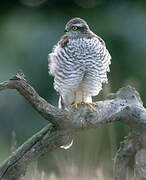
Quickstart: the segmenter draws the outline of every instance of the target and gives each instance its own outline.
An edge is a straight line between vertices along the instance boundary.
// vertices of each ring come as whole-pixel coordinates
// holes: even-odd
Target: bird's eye
[[[76,31],[78,29],[77,26],[72,26],[72,30]]]

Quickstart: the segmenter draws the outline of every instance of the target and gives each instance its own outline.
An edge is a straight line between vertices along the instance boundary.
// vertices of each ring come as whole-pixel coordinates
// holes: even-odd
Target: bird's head
[[[65,32],[68,37],[73,38],[80,38],[86,36],[87,34],[90,30],[86,22],[87,21],[82,20],[84,19],[78,18],[74,18],[72,19],[66,24],[65,28]]]

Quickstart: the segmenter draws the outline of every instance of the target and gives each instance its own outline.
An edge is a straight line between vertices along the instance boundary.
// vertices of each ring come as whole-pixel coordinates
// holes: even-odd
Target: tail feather
[[[74,97],[73,94],[69,94],[71,95],[66,96],[65,101],[66,99],[65,103],[61,95],[59,98],[58,105],[58,107],[59,109],[63,109],[68,110],[67,106],[71,104],[71,101],[73,104],[74,99],[73,101]],[[61,148],[68,149],[72,146],[73,142],[73,140],[70,141],[70,139],[68,143],[61,146],[59,147]],[[77,92],[77,97],[76,95],[77,101],[81,102],[82,100],[82,94],[79,92]],[[85,101],[91,103],[92,103],[92,97],[90,96],[84,96]]]
[[[60,95],[58,103],[58,108],[61,109],[65,109],[66,108],[64,102],[63,103],[63,99]],[[72,139],[70,143],[70,140],[67,144],[60,146],[60,148],[67,149],[68,149],[72,146],[73,142],[73,141]]]
[[[67,149],[69,149],[72,145],[73,144],[73,140],[70,140],[72,141],[62,146],[60,146],[60,148]]]
[[[59,97],[58,106],[59,109],[64,109],[65,108],[64,105],[62,96]]]

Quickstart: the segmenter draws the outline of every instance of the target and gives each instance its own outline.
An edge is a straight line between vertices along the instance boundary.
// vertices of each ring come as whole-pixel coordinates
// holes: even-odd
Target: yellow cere
[[[72,30],[77,30],[77,26],[72,26]]]

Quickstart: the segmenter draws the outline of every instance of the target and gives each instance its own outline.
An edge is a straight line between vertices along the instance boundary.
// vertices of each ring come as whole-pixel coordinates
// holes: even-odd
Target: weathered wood
[[[61,110],[51,105],[38,95],[38,93],[30,86],[22,72],[18,73],[7,81],[0,83],[0,90],[11,89],[16,89],[34,108],[42,116],[50,123],[39,132],[33,136],[21,146],[4,162],[0,166],[0,179],[6,180],[19,179],[24,176],[28,166],[30,162],[45,153],[53,150],[57,148],[70,142],[72,138],[82,130],[86,130],[90,128],[97,128],[99,125],[120,120],[131,128],[131,133],[123,143],[116,157],[114,172],[114,180],[126,180],[126,172],[129,161],[143,148],[145,147],[145,140],[144,136],[146,131],[146,110],[143,106],[139,93],[133,88],[129,86],[121,89],[115,94],[111,94],[109,99],[102,101],[98,101],[94,107],[94,110],[92,110],[86,105],[79,105],[77,109],[73,108],[67,111]],[[138,170],[137,176],[140,176]]]

